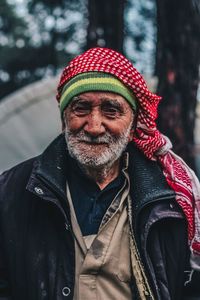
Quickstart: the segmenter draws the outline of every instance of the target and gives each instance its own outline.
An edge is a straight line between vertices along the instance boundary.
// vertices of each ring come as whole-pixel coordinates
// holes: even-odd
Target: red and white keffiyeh
[[[181,158],[171,151],[171,144],[169,140],[157,130],[155,121],[157,117],[157,108],[161,98],[149,91],[145,82],[142,76],[134,67],[130,61],[121,54],[113,50],[105,48],[92,48],[73,59],[63,71],[58,88],[57,99],[59,102],[63,86],[72,78],[78,74],[85,72],[89,72],[93,71],[109,73],[115,76],[131,89],[138,101],[138,109],[137,126],[133,140],[139,149],[151,160],[157,160],[163,169],[163,173],[169,185],[175,192],[177,202],[181,207],[186,217],[188,224],[188,239],[191,251],[191,266],[195,269],[200,270],[200,185],[198,180],[194,173]]]

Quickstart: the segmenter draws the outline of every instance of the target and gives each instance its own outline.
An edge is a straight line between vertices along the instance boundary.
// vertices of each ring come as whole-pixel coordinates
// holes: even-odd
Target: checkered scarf
[[[155,121],[157,117],[157,108],[161,98],[149,91],[145,82],[142,76],[134,67],[129,60],[122,55],[113,50],[105,48],[93,48],[74,58],[64,70],[62,74],[58,88],[57,100],[59,101],[61,96],[64,85],[73,77],[81,73],[94,71],[107,73],[113,75],[123,82],[133,93],[136,97],[138,102],[138,109],[137,124],[133,140],[136,145],[144,154],[148,159],[155,160],[160,164],[164,175],[169,185],[175,192],[176,196],[176,200],[182,209],[186,217],[188,226],[188,240],[191,251],[191,264],[194,269],[200,269],[200,185],[193,171],[187,166],[183,160],[172,152],[170,141],[158,131]]]

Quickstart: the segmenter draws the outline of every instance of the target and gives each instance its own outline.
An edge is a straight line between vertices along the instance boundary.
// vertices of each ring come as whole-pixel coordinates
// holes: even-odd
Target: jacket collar
[[[50,144],[40,156],[38,156],[35,162],[32,174],[43,181],[60,195],[64,198],[66,198],[66,184],[67,172],[68,158],[67,149],[65,141],[64,134],[61,134]]]
[[[134,208],[134,213],[136,218],[142,208],[152,202],[166,199],[173,198],[175,195],[174,191],[169,187],[166,180],[161,168],[157,162],[158,161],[153,161],[148,159],[133,143],[130,143],[128,147],[129,157],[130,157],[129,162],[129,166],[128,171],[130,178],[130,192],[132,200],[132,204]]]
[[[127,149],[129,156],[129,163],[128,172],[130,179],[130,191],[135,213],[138,214],[141,208],[145,205],[153,201],[174,197],[174,192],[169,187],[163,174],[161,169],[157,163],[146,158],[142,152],[136,148],[134,144],[130,143]],[[37,159],[35,163],[33,173],[38,177],[48,184],[48,186],[64,198],[66,198],[66,184],[69,155],[67,149],[67,148],[63,132],[62,134],[57,137]]]

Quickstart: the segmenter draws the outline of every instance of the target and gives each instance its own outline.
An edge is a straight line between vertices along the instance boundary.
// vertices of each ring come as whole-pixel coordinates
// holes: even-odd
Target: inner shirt
[[[87,177],[79,166],[76,160],[70,158],[69,163],[70,168],[68,180],[69,185],[73,204],[77,220],[81,230],[83,236],[97,234],[103,217],[111,203],[119,191],[122,187],[125,181],[124,175],[121,172],[118,177],[111,182],[102,190],[99,187],[93,180]]]

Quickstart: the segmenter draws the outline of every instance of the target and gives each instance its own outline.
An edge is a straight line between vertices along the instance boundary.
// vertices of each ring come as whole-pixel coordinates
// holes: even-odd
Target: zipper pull
[[[65,222],[65,228],[67,231],[71,231],[71,226]]]

